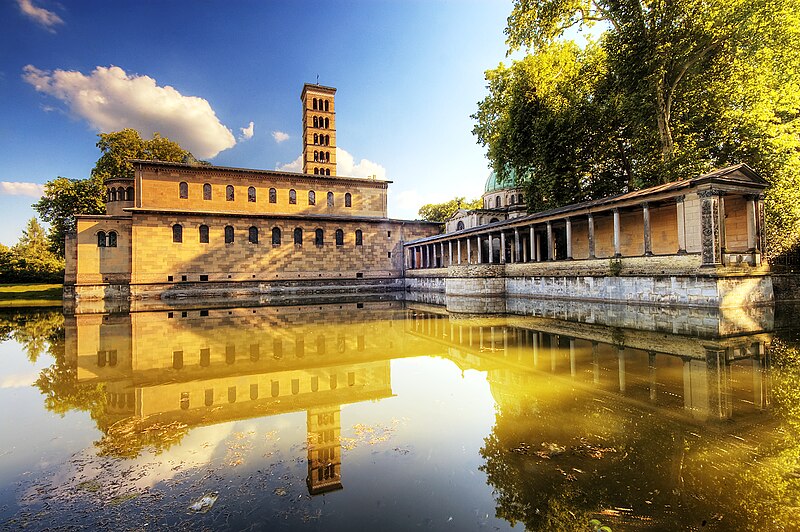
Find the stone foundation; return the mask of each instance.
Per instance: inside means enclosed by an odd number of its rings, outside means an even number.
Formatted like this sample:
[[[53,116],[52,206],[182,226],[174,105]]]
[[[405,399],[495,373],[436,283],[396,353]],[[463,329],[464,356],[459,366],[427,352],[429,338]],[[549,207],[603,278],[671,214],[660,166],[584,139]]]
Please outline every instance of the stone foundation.
[[[710,271],[705,275],[622,274],[618,275],[565,275],[562,266],[561,273],[551,270],[548,275],[530,275],[522,265],[474,265],[415,271],[413,277],[406,278],[406,289],[412,291],[442,291],[442,285],[448,299],[464,297],[499,298],[509,297],[621,303],[627,304],[711,308],[738,308],[770,304],[774,301],[772,277],[761,273],[722,272]],[[481,312],[470,302],[465,304],[463,312]],[[453,310],[460,308],[458,303],[454,303]],[[497,304],[486,308],[500,308]]]

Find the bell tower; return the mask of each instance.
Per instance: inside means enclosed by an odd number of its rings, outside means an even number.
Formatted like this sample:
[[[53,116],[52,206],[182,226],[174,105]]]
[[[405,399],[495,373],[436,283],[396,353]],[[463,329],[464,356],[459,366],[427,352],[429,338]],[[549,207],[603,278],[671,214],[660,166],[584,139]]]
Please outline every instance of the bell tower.
[[[301,99],[303,107],[303,173],[308,174],[330,176],[336,176],[336,137],[334,97],[336,92],[335,88],[305,83],[301,95]]]

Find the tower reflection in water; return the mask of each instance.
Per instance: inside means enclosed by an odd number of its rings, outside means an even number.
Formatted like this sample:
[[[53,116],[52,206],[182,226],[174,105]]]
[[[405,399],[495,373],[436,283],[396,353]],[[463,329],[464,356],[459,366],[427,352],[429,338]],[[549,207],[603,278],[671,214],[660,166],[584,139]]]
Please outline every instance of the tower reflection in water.
[[[125,314],[77,314],[66,317],[65,353],[81,385],[102,385],[107,403],[97,421],[111,454],[136,455],[136,443],[126,439],[134,432],[150,434],[140,445],[157,445],[160,432],[154,427],[177,427],[175,441],[193,427],[305,410],[308,436],[308,491],[312,495],[342,488],[341,406],[392,397],[390,361],[397,358],[433,355],[449,359],[461,369],[484,371],[500,411],[513,414],[562,393],[564,382],[593,394],[612,394],[617,398],[689,420],[708,420],[744,417],[767,407],[770,402],[768,335],[757,327],[748,334],[700,338],[654,330],[636,330],[526,316],[470,317],[448,314],[442,307],[397,301],[274,307],[169,309]],[[560,408],[555,398],[550,406]]]

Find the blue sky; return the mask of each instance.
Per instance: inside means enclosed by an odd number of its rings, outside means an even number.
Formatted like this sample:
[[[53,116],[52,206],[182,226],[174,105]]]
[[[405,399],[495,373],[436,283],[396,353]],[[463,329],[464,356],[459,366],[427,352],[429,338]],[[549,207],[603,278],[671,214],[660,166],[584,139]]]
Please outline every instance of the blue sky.
[[[375,174],[395,182],[390,187],[389,216],[414,219],[420,204],[445,200],[455,196],[478,197],[489,172],[483,148],[476,144],[471,116],[486,93],[484,72],[506,59],[503,30],[511,7],[511,0],[296,2],[292,1],[160,2],[59,2],[55,0],[1,0],[0,5],[0,159],[0,243],[14,244],[32,211],[37,186],[55,177],[86,178],[98,156],[96,133],[134,126],[148,137],[156,130],[215,164],[268,169],[289,165],[300,155],[301,113],[299,95],[305,81],[337,87],[337,145],[354,159],[340,155],[339,174],[363,176]]]

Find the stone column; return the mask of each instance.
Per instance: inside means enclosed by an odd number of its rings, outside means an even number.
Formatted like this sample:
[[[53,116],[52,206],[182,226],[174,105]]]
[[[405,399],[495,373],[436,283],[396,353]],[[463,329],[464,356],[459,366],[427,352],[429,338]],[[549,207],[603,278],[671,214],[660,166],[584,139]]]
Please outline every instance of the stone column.
[[[514,228],[514,252],[512,256],[512,262],[517,263],[515,262],[520,262],[521,258],[520,247],[520,237],[518,228]]]
[[[615,257],[621,257],[620,229],[620,218],[619,211],[617,208],[613,208],[613,232],[614,254]]]
[[[719,236],[721,259],[722,263],[722,256],[726,251],[727,244],[726,239],[725,216],[725,209],[724,192],[720,191],[718,201],[718,215],[719,219],[718,223],[719,227]]]
[[[493,238],[491,233],[490,233],[487,238],[488,242],[488,263],[492,264],[494,262],[493,251]]]
[[[453,253],[452,240],[448,240],[449,260],[449,266],[453,266]]]
[[[570,261],[573,257],[572,250],[572,227],[571,218],[567,217],[565,222],[566,224],[566,259]]]
[[[500,236],[500,264],[504,264],[505,262],[505,233],[501,231]]]
[[[588,246],[589,258],[592,259],[596,258],[595,251],[595,233],[594,218],[592,213],[588,213]]]
[[[457,240],[457,245],[458,263],[460,266],[461,262],[461,239]]]
[[[538,367],[539,349],[539,338],[541,333],[534,331],[533,333],[532,340],[533,360],[534,368]]]
[[[553,231],[552,226],[552,221],[547,221],[547,260],[551,261],[555,260],[554,251]]]
[[[643,213],[643,221],[644,255],[647,256],[653,256],[652,249],[651,231],[650,222],[650,216],[649,203],[643,201],[642,205]]]
[[[758,251],[758,239],[757,230],[758,226],[757,211],[757,207],[756,203],[757,199],[757,195],[748,195],[746,198],[747,238],[748,252],[754,252]]]
[[[441,263],[441,267],[445,267],[445,255],[444,242],[442,242],[440,243]]]
[[[551,333],[550,338],[550,350],[551,372],[555,374],[556,368],[557,357],[559,345],[559,336]]]
[[[617,347],[618,361],[619,386],[619,390],[622,394],[626,392],[626,388],[625,351],[625,347]]]
[[[469,238],[467,238],[466,241],[467,262],[467,264],[471,264],[471,242]]]
[[[600,380],[600,368],[598,347],[599,345],[597,341],[592,341],[592,354],[593,376],[593,384],[599,384]]]
[[[707,266],[721,264],[721,249],[720,244],[718,191],[713,189],[710,189],[697,192],[701,202],[701,245],[702,265]]]
[[[529,240],[530,238],[529,245],[530,249],[529,260],[533,261],[537,260],[537,253],[535,243],[536,243],[535,238],[535,232],[534,227],[535,226],[531,225],[529,231]]]
[[[684,199],[686,198],[682,195],[675,198],[677,215],[677,227],[678,249],[677,253],[680,255],[686,254],[686,239],[685,216],[685,212]]]
[[[540,239],[540,234],[536,233],[535,236],[535,256],[536,262],[541,262],[542,260],[541,252]]]
[[[479,236],[476,236],[476,247],[477,259],[477,263],[480,264],[482,263],[482,254],[480,238]]]

